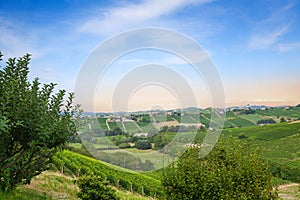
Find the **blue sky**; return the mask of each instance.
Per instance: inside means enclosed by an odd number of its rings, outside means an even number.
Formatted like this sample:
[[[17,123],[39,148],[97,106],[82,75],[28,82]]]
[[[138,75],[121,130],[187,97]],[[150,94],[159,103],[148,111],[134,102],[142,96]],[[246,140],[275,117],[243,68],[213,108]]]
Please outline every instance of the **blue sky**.
[[[39,76],[42,82],[56,82],[62,88],[72,91],[81,66],[92,50],[103,41],[121,32],[144,27],[157,27],[175,30],[192,38],[206,50],[215,64],[222,78],[225,90],[227,106],[244,104],[248,103],[255,104],[278,105],[295,104],[300,103],[300,95],[299,91],[300,83],[300,2],[296,0],[281,1],[277,0],[262,0],[258,1],[246,0],[241,1],[219,0],[193,0],[189,1],[177,0],[128,1],[124,0],[114,1],[95,1],[61,0],[57,1],[29,0],[8,1],[0,0],[0,49],[4,55],[4,59],[21,56],[28,52],[32,54],[31,71],[31,77]],[[157,61],[159,55],[153,54],[153,57],[141,53],[123,58],[129,68],[138,64],[150,62],[154,59]],[[117,66],[114,71],[107,75],[106,80],[113,80],[117,82],[120,77],[113,75],[119,71]],[[170,61],[165,64],[175,65],[178,60],[168,57]],[[210,105],[209,100],[199,103],[204,107]],[[193,75],[187,73],[184,78],[193,80]],[[159,59],[166,59],[163,55]],[[151,92],[145,89],[144,93]],[[139,62],[135,60],[142,60],[145,62]]]

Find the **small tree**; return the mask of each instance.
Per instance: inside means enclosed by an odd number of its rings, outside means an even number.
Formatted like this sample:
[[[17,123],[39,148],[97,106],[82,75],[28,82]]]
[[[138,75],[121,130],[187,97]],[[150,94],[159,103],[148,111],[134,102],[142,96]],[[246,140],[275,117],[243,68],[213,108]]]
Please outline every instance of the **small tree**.
[[[137,149],[145,150],[146,149],[151,149],[151,144],[149,140],[138,140],[135,145]]]
[[[241,145],[236,141],[232,139],[222,139],[224,140],[218,143],[207,157],[203,158],[199,158],[199,152],[197,148],[189,148],[185,154],[180,158],[178,162],[174,163],[165,170],[164,171],[162,181],[163,188],[167,196],[167,199],[217,199],[266,199],[277,199],[277,192],[273,188],[271,184],[271,174],[266,163],[261,160],[259,156],[255,153],[247,146]]]
[[[100,177],[94,176],[81,176],[77,181],[78,187],[79,185],[80,190],[77,194],[77,197],[83,200],[115,200],[119,199],[116,195],[116,194],[115,190],[108,185],[108,182],[103,182]]]
[[[69,94],[68,99],[64,100],[65,90],[60,90],[55,94],[53,94],[55,83],[46,84],[41,87],[38,78],[34,79],[31,83],[28,80],[30,55],[28,54],[18,59],[14,58],[8,60],[5,67],[0,72],[0,189],[4,191],[10,190],[22,183],[29,183],[32,177],[38,174],[47,168],[47,164],[52,156],[61,146],[65,144],[76,131],[72,118],[74,116],[76,108],[72,107],[73,93]],[[0,52],[0,61],[2,56]]]

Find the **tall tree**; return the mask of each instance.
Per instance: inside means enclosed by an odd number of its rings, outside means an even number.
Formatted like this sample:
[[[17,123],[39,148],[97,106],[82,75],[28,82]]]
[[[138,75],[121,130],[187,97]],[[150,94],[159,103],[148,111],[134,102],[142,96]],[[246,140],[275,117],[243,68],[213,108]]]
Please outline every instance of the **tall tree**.
[[[6,191],[15,188],[18,184],[29,183],[32,177],[40,173],[47,168],[47,164],[54,153],[68,141],[71,136],[75,134],[76,128],[73,122],[73,118],[76,113],[77,106],[72,105],[74,94],[70,92],[65,100],[66,90],[60,90],[54,94],[55,83],[41,85],[37,77],[32,82],[28,81],[30,55],[28,54],[17,59],[15,58],[8,59],[4,68],[0,70],[0,186],[1,190]],[[2,55],[0,52],[0,60],[2,60]]]

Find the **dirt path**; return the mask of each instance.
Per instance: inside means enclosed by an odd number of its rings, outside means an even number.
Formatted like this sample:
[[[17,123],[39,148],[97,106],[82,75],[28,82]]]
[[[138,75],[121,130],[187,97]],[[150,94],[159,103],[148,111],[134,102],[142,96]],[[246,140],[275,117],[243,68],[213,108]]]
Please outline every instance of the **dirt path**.
[[[142,132],[143,132],[143,131],[138,124],[134,121],[135,124],[138,129]]]
[[[296,183],[292,183],[288,184],[281,185],[277,188],[280,190],[290,187],[295,186],[299,186],[300,184]]]
[[[106,120],[106,125],[109,131],[110,129],[111,131],[110,125],[109,127],[108,121],[109,119]]]

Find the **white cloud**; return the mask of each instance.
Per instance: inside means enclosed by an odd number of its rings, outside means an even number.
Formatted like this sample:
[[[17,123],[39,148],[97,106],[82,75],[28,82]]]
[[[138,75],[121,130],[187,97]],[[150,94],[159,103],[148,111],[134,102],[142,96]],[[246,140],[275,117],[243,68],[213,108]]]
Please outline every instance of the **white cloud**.
[[[283,36],[287,34],[294,27],[292,27],[294,19],[293,15],[294,11],[293,9],[296,4],[293,0],[289,2],[284,2],[285,5],[278,6],[271,3],[269,5],[266,9],[266,14],[270,9],[270,13],[264,18],[254,24],[253,28],[253,32],[250,36],[248,42],[248,47],[251,49],[269,49],[278,50],[274,47],[283,40]]]
[[[133,28],[140,25],[145,26],[145,22],[149,22],[151,20],[157,20],[158,18],[176,11],[177,10],[191,4],[198,3],[204,3],[211,2],[211,0],[193,0],[189,1],[183,0],[167,0],[163,1],[159,0],[145,0],[138,4],[131,4],[124,7],[120,7],[112,8],[104,13],[104,19],[103,17],[103,13],[97,14],[100,16],[95,16],[85,22],[78,30],[81,32],[96,34],[108,34],[115,33],[118,31],[124,30],[129,28]]]
[[[8,20],[0,16],[0,22],[1,20],[0,29],[1,36],[0,39],[0,49],[4,55],[5,58],[20,57],[28,53],[32,54],[35,59],[41,55],[41,51],[36,49],[34,46],[35,42],[35,36],[32,34],[27,33],[18,29],[19,25]]]
[[[293,43],[282,43],[275,46],[275,49],[280,52],[285,52],[294,50],[299,49],[300,49],[300,42],[297,42]]]
[[[249,43],[249,47],[252,49],[264,49],[268,48],[272,45],[278,41],[281,36],[288,32],[290,26],[288,25],[286,25],[274,31],[265,33],[258,33],[251,36]]]

